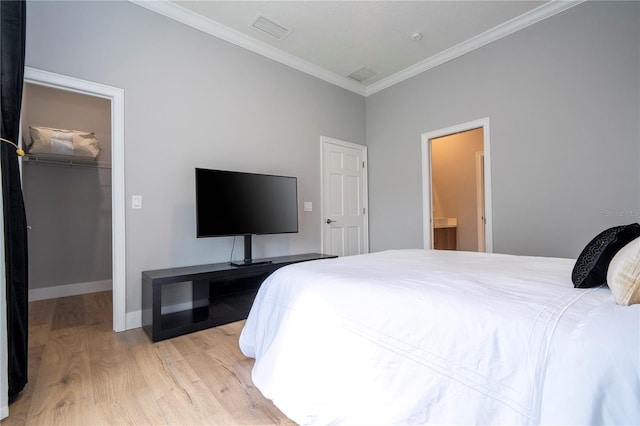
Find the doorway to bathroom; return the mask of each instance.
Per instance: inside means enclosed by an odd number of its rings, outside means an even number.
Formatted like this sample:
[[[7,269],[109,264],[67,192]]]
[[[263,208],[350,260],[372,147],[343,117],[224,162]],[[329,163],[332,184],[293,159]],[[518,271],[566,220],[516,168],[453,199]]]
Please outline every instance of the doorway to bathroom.
[[[423,217],[424,247],[435,249],[492,252],[489,132],[489,118],[479,120],[427,133],[422,135],[423,191]]]

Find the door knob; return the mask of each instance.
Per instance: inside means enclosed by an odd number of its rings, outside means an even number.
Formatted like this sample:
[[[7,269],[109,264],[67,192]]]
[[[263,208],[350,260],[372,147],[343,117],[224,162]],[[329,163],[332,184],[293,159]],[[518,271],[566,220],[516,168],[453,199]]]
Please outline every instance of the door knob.
[[[328,219],[326,221],[327,224],[330,224],[336,221],[329,219]]]

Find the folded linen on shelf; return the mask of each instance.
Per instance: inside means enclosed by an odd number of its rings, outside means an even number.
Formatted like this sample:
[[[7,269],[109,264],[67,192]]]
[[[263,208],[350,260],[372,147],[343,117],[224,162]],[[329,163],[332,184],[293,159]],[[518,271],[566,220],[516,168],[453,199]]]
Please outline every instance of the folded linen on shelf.
[[[28,154],[37,154],[68,155],[82,157],[96,158],[100,152],[100,146],[95,134],[91,132],[43,127],[30,126],[30,140],[28,144]]]

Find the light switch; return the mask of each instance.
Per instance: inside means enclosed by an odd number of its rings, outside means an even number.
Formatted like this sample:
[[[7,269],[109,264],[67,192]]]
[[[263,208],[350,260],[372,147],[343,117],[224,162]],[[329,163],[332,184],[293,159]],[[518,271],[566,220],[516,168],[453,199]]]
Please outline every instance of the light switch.
[[[312,202],[310,201],[306,201],[303,203],[304,207],[304,211],[307,212],[311,212],[312,210]]]
[[[135,209],[141,209],[142,207],[142,196],[140,195],[136,195],[132,196],[132,208]]]

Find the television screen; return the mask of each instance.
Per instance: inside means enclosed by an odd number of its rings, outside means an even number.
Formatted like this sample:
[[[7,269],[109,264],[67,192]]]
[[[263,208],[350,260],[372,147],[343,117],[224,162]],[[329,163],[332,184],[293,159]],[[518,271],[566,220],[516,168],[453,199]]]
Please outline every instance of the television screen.
[[[225,236],[259,234],[298,233],[297,178],[291,177],[196,168],[196,207],[197,237]]]

